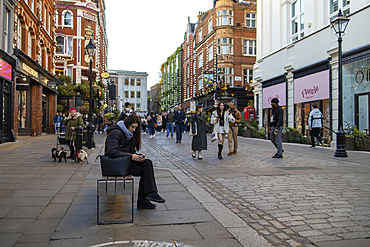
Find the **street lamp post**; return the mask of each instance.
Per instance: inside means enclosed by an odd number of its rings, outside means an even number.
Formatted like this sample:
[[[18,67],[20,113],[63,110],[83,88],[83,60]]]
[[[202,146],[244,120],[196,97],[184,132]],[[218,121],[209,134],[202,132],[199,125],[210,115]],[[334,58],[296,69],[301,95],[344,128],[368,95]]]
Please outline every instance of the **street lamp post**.
[[[338,38],[338,95],[338,131],[336,132],[337,138],[336,145],[336,149],[334,157],[346,157],[348,156],[345,149],[345,134],[343,128],[343,124],[342,101],[342,97],[343,99],[342,92],[342,36],[344,33],[350,19],[343,16],[341,10],[339,10],[338,15],[335,19],[330,22],[335,31],[336,35]]]
[[[88,45],[86,47],[90,61],[90,87],[89,106],[89,115],[88,120],[89,124],[88,129],[88,134],[87,145],[88,149],[91,149],[92,147],[92,136],[94,125],[93,127],[92,120],[92,67],[94,56],[96,46],[93,43],[92,39],[90,39],[90,41]]]

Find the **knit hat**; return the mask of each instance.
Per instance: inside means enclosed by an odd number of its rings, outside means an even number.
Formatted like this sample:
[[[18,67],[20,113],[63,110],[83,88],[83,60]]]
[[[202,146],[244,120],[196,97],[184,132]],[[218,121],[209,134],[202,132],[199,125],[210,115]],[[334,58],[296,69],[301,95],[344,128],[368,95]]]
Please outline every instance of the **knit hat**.
[[[70,108],[69,111],[70,112],[74,110],[75,111],[77,111],[76,108]]]
[[[273,103],[278,104],[279,102],[280,101],[276,98],[275,98],[270,101]]]

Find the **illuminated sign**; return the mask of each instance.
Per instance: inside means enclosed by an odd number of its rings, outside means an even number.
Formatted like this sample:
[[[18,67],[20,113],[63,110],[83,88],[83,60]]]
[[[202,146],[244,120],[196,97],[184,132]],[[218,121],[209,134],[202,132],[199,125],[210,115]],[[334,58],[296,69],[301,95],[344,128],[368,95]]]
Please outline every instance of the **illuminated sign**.
[[[23,69],[27,72],[33,76],[37,78],[38,76],[38,72],[33,69],[26,64],[24,63],[22,63],[22,69]]]
[[[4,60],[0,59],[0,76],[6,79],[11,80],[12,80],[12,66],[10,64],[5,62]]]

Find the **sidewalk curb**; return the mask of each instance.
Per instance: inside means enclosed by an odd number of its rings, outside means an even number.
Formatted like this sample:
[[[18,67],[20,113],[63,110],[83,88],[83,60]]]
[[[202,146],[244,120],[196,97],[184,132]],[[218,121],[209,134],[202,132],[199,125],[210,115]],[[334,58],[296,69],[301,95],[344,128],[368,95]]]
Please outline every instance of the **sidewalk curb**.
[[[272,246],[268,241],[261,236],[254,230],[244,221],[237,216],[235,214],[207,192],[200,186],[179,169],[172,169],[168,169],[171,173],[201,204],[215,219],[233,235],[235,239],[239,241],[243,246],[248,247],[259,247],[264,246],[268,247]]]

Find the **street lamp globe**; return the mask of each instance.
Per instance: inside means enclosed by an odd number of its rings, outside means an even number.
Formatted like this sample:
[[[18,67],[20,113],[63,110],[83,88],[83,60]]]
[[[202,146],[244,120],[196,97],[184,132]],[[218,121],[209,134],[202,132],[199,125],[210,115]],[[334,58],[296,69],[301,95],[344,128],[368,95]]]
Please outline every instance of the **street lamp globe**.
[[[348,18],[344,16],[343,15],[341,10],[339,10],[337,17],[331,21],[331,25],[334,29],[337,36],[341,36],[345,31],[349,22],[349,18]]]
[[[88,45],[87,44],[86,49],[88,53],[88,55],[90,60],[93,60],[96,47],[93,42],[91,38],[90,41]]]

